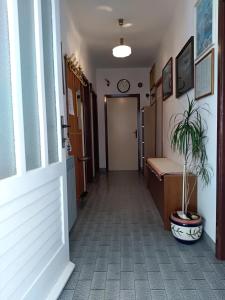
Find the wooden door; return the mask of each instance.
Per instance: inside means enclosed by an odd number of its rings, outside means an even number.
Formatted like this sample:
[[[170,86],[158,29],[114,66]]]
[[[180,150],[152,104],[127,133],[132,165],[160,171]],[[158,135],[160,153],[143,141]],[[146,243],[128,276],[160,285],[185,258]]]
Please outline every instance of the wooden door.
[[[75,160],[76,178],[76,192],[77,196],[78,208],[80,205],[80,199],[85,190],[84,169],[84,162],[81,160],[84,156],[83,142],[82,123],[82,111],[79,107],[79,102],[81,105],[81,99],[82,93],[81,88],[81,84],[80,82],[73,73],[68,67],[66,63],[66,72],[67,94],[67,116],[69,128],[68,129],[68,135],[72,148],[70,155],[74,156]]]
[[[122,98],[107,98],[107,131],[108,153],[108,171],[131,170],[138,170],[138,151],[137,122],[137,115],[138,103],[137,98],[127,97]]]

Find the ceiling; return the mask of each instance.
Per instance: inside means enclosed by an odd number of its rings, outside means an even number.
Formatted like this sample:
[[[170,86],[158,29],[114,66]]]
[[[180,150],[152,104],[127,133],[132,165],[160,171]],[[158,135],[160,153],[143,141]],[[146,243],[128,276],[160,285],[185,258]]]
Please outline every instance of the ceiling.
[[[149,67],[156,53],[158,46],[167,26],[170,22],[174,12],[176,5],[180,0],[67,0],[70,2],[75,24],[79,32],[86,42],[96,66],[99,68],[134,67]],[[118,44],[121,36],[121,31],[118,25],[118,18],[124,18],[125,23],[133,23],[133,27],[123,28],[122,34],[125,39],[125,43],[132,47],[132,54],[130,57],[123,59],[114,58],[112,55],[112,48]],[[103,9],[99,9],[102,5]]]

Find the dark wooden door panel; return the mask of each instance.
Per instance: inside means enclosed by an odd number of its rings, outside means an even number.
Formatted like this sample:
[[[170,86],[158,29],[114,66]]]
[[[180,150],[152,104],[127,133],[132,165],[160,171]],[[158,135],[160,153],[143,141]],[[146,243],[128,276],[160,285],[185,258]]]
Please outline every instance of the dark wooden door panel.
[[[83,149],[82,131],[80,130],[78,125],[77,108],[77,102],[76,93],[81,90],[81,86],[80,82],[73,73],[68,67],[66,63],[66,75],[67,97],[67,115],[69,128],[68,129],[68,134],[72,148],[70,155],[74,156],[75,160],[76,178],[76,190],[78,205],[79,207],[81,195],[84,193],[84,177],[83,162],[79,159],[84,156]],[[68,88],[72,90],[73,99],[74,115],[69,114],[68,103]]]

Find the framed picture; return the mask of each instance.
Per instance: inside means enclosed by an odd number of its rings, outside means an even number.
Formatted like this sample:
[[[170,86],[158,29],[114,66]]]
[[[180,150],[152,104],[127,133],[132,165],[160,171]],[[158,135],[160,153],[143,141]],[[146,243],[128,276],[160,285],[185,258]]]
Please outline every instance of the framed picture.
[[[212,36],[213,28],[213,0],[199,0],[196,5],[196,56],[198,57],[204,53],[212,45],[213,41],[213,34]]]
[[[164,101],[168,98],[173,94],[173,58],[171,57],[169,61],[167,63],[163,69],[162,74],[162,85],[163,101]]]
[[[176,97],[178,98],[193,88],[194,88],[194,37],[192,36],[185,45],[181,51],[176,58]]]
[[[196,100],[198,100],[202,98],[213,94],[214,92],[214,49],[213,49],[208,53],[195,64],[195,96]]]

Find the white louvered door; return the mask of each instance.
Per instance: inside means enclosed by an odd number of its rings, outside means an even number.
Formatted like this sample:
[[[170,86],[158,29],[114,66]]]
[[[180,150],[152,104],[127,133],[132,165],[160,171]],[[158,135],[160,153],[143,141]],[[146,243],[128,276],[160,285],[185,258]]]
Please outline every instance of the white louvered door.
[[[64,114],[61,75],[59,6],[59,0],[0,0],[0,300],[33,300],[56,299],[71,273],[74,267],[69,258],[68,226],[66,187],[66,154],[62,146],[60,116]]]

